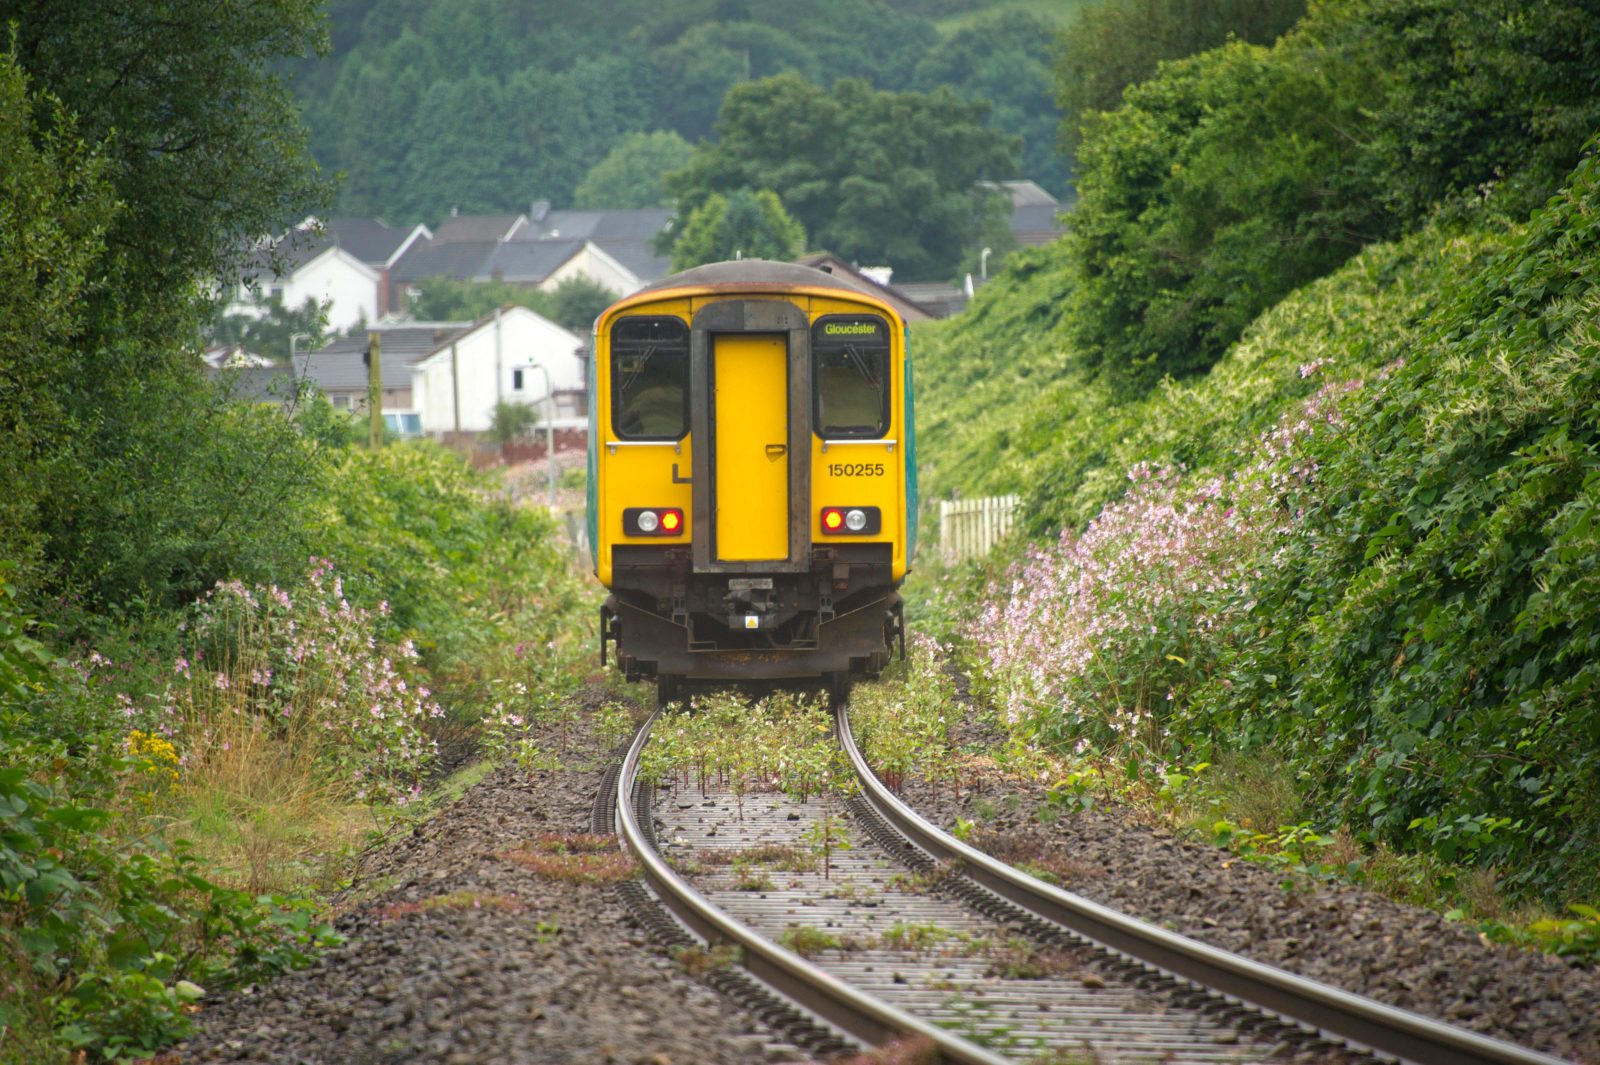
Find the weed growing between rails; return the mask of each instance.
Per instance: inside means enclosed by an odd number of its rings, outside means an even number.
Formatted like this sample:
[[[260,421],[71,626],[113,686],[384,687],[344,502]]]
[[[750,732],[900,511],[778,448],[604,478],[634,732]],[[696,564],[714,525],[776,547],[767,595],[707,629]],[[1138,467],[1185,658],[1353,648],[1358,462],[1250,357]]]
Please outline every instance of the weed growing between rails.
[[[676,777],[683,786],[697,785],[705,795],[714,785],[734,792],[742,820],[746,798],[753,791],[780,791],[803,803],[815,795],[823,799],[826,811],[805,841],[821,860],[825,877],[830,875],[832,852],[848,846],[836,805],[854,791],[855,779],[847,758],[832,737],[832,715],[819,699],[782,691],[752,704],[731,693],[719,692],[694,698],[687,707],[670,711],[659,717],[640,759],[639,779],[654,786]]]

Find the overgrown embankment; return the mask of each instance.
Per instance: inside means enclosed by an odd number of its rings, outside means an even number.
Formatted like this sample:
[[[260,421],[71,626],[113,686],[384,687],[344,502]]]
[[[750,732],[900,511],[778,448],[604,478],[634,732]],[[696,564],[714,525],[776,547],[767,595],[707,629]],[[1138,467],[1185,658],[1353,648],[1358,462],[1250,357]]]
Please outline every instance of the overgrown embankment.
[[[81,1048],[94,1060],[151,1053],[188,1029],[188,1002],[234,983],[302,965],[332,934],[319,915],[317,893],[341,882],[354,852],[421,794],[444,742],[471,741],[493,703],[526,714],[560,702],[578,679],[579,635],[588,606],[547,511],[511,505],[493,476],[474,474],[459,457],[430,446],[312,451],[305,440],[302,460],[315,475],[313,557],[306,568],[260,584],[224,580],[190,605],[127,617],[84,616],[93,634],[62,644],[17,604],[0,571],[0,980],[0,1061],[63,1062]]]
[[[1507,83],[1494,138],[1410,163],[1388,138],[1451,95],[1481,96],[1483,70],[1509,60],[1509,41],[1490,32],[1410,37],[1404,64],[1360,89],[1379,119],[1362,151],[1370,165],[1321,199],[1216,200],[1204,192],[1237,171],[1257,183],[1277,172],[1280,192],[1309,189],[1282,130],[1230,111],[1252,77],[1293,81],[1303,94],[1273,102],[1287,114],[1351,90],[1339,81],[1372,59],[1348,51],[1310,82],[1301,66],[1322,46],[1367,47],[1361,27],[1456,25],[1442,7],[1387,2],[1324,6],[1273,50],[1222,49],[1168,68],[1085,128],[1083,198],[1068,241],[1024,256],[957,320],[921,328],[916,338],[930,495],[1023,492],[1032,542],[1008,568],[974,576],[983,603],[922,608],[968,641],[979,686],[1029,742],[1059,753],[1122,761],[1156,775],[1210,762],[1219,818],[1248,777],[1293,781],[1260,831],[1303,823],[1434,862],[1445,897],[1457,901],[1469,868],[1519,898],[1562,904],[1600,894],[1600,697],[1597,693],[1596,494],[1600,490],[1599,163],[1578,153],[1573,131],[1593,116],[1549,79],[1595,43],[1590,35],[1530,42],[1528,78]],[[1324,225],[1336,200],[1366,212],[1402,195],[1418,228],[1398,240],[1369,246],[1310,284],[1260,259],[1228,258],[1231,241]],[[1268,307],[1230,344],[1210,308]],[[1460,185],[1461,176],[1500,155],[1510,191]],[[1484,69],[1456,69],[1430,50],[1447,38],[1481,53]],[[1161,333],[1160,345],[1116,324],[1128,298],[1144,302],[1130,313]],[[1569,128],[1526,123],[1516,115],[1571,104]],[[1129,268],[1148,286],[1112,300],[1109,287]],[[1189,125],[1176,120],[1201,98],[1217,103]],[[1530,190],[1561,189],[1530,214]],[[1565,177],[1550,181],[1561,152],[1571,153]],[[1316,122],[1296,135],[1324,137]]]

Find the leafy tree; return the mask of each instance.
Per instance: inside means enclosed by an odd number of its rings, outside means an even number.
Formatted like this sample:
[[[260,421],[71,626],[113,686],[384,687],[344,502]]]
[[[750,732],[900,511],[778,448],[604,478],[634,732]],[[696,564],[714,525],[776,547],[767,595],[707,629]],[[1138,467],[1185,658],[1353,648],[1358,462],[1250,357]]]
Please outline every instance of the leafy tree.
[[[411,305],[412,313],[422,321],[475,321],[493,313],[496,308],[511,306],[525,307],[585,337],[599,313],[618,298],[617,294],[585,278],[573,277],[562,281],[552,292],[501,281],[476,282],[442,278],[424,279],[418,286],[418,293]]]
[[[1121,102],[1123,90],[1152,76],[1162,61],[1191,56],[1233,39],[1256,44],[1269,44],[1292,26],[1306,11],[1306,0],[1103,0],[1082,8],[1061,35],[1056,61],[1057,101],[1066,117],[1061,127],[1062,144],[1071,152],[1079,144],[1081,122],[1088,112],[1114,110]]]
[[[156,3],[152,0],[88,0],[68,6],[0,0],[0,24],[11,23],[17,61],[37,86],[59,98],[76,117],[79,132],[90,145],[106,145],[111,183],[124,206],[107,231],[105,276],[117,280],[92,294],[88,311],[103,337],[153,339],[150,357],[204,310],[200,298],[178,298],[233,257],[243,258],[246,242],[325,202],[327,190],[307,155],[297,107],[274,63],[321,47],[323,39],[316,0],[223,0],[205,5]]]
[[[1089,113],[1082,128],[1080,198],[1068,244],[1078,272],[1071,332],[1087,359],[1123,382],[1145,388],[1167,373],[1180,376],[1208,368],[1254,316],[1297,286],[1330,270],[1362,246],[1414,228],[1443,203],[1457,215],[1485,209],[1516,220],[1547,196],[1577,157],[1585,132],[1600,125],[1600,21],[1587,17],[1588,1],[1503,0],[1500,19],[1470,18],[1440,0],[1347,0],[1318,7],[1271,49],[1237,43],[1164,65],[1152,79],[1128,88],[1118,111]]]
[[[552,313],[548,317],[582,337],[588,337],[599,314],[620,298],[619,294],[585,278],[574,276],[559,283],[553,293]]]
[[[859,80],[841,80],[830,90],[815,86],[792,74],[739,85],[728,94],[716,126],[718,141],[698,147],[689,167],[668,177],[669,188],[677,195],[679,217],[687,219],[712,195],[745,188],[773,190],[816,245],[851,259],[892,265],[903,277],[945,277],[993,211],[1004,209],[977,184],[982,179],[1009,176],[1013,171],[1010,139],[984,127],[985,105],[965,103],[946,87],[927,94],[882,92]]]
[[[785,261],[795,259],[804,249],[805,231],[784,209],[776,194],[768,190],[739,189],[726,196],[716,192],[690,214],[673,248],[672,269],[681,270],[697,265],[742,257]]]
[[[1054,26],[1041,18],[1022,12],[1009,12],[957,30],[928,51],[916,66],[914,87],[926,93],[946,84],[965,100],[990,102],[987,127],[1020,138],[1022,146],[1013,177],[1031,178],[1059,196],[1065,195],[1072,181],[1070,161],[1056,150],[1061,115],[1054,105],[1052,69]]]
[[[1166,374],[1181,376],[1208,368],[1250,320],[1293,288],[1331,269],[1384,231],[1384,218],[1329,214],[1322,197],[1341,165],[1344,130],[1360,125],[1361,97],[1331,98],[1320,69],[1258,46],[1236,43],[1164,66],[1159,77],[1129,88],[1122,109],[1089,115],[1079,159],[1083,172],[1067,245],[1080,273],[1071,297],[1075,312],[1069,328],[1087,362],[1119,381],[1143,389]]]
[[[626,209],[670,206],[671,200],[664,183],[664,175],[685,166],[694,152],[692,146],[678,133],[669,130],[626,134],[588,173],[574,192],[574,207],[581,209]]]
[[[288,308],[279,294],[261,304],[259,314],[240,313],[220,314],[206,331],[209,341],[214,344],[238,344],[256,354],[287,363],[294,350],[305,351],[320,345],[325,338],[326,328],[325,315],[316,300],[310,297],[298,308]],[[298,342],[291,339],[297,336],[302,337]]]
[[[69,7],[0,3],[0,20],[13,26],[13,60],[37,89],[65,105],[6,110],[10,136],[43,147],[6,158],[7,180],[39,229],[38,240],[19,259],[38,273],[23,291],[74,293],[75,306],[54,311],[46,300],[21,318],[40,322],[6,376],[30,412],[28,427],[0,420],[17,499],[26,501],[21,539],[38,553],[28,593],[71,590],[77,604],[93,612],[117,605],[171,603],[227,575],[258,575],[303,552],[305,492],[317,472],[284,419],[241,412],[214,399],[200,377],[191,347],[207,311],[206,283],[248,250],[248,239],[319,207],[323,185],[306,154],[296,109],[275,64],[320,43],[316,6],[308,0],[224,1],[206,6],[91,0]],[[71,159],[58,191],[45,199],[31,183]],[[70,238],[70,255],[50,252],[51,233]],[[72,356],[43,365],[57,343]],[[80,212],[90,203],[100,212],[91,226]]]
[[[1425,217],[1439,201],[1461,196],[1477,202],[1492,185],[1492,207],[1520,219],[1559,192],[1587,137],[1600,128],[1600,14],[1593,0],[1502,0],[1466,7],[1443,0],[1366,0],[1337,21],[1324,17],[1314,29],[1326,35],[1363,33],[1376,54],[1373,66],[1382,72],[1387,95],[1361,148],[1363,174],[1388,208],[1409,224]]]
[[[630,77],[634,67],[621,56],[581,60],[559,75],[530,66],[505,77],[484,73],[437,81],[424,93],[414,118],[417,144],[409,159],[404,188],[389,202],[414,215],[438,218],[454,208],[476,213],[524,207],[537,196],[565,202],[586,173],[594,146],[612,143],[645,123],[645,87]],[[461,121],[469,113],[475,121]]]
[[[0,539],[12,561],[24,566],[23,583],[28,583],[46,550],[37,512],[50,483],[46,468],[70,442],[70,416],[64,399],[77,372],[71,344],[83,328],[84,298],[91,289],[96,261],[103,251],[104,229],[117,210],[105,173],[107,160],[84,144],[69,113],[56,101],[30,96],[27,80],[10,53],[0,52],[0,157],[6,160],[0,175],[0,311],[0,447],[0,478],[8,487],[0,496]],[[50,133],[36,145],[32,136],[35,114],[45,117]]]

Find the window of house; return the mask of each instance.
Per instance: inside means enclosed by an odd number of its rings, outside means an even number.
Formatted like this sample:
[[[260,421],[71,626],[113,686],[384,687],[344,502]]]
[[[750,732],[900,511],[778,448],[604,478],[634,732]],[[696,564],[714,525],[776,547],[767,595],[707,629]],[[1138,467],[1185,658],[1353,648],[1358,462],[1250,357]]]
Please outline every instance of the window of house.
[[[387,430],[403,438],[418,437],[422,435],[420,412],[384,412],[382,417]]]
[[[335,395],[330,398],[332,406],[336,409],[341,410],[349,410],[351,406],[351,398],[347,395]]]
[[[521,368],[515,368],[512,372],[512,390],[516,392],[520,392],[524,390],[524,375],[525,371]]]
[[[887,431],[889,420],[888,374],[890,363],[889,327],[885,320],[879,316],[838,315],[822,317],[812,326],[812,345],[815,432],[826,439],[878,438]]]
[[[618,438],[641,440],[679,440],[689,431],[689,330],[686,323],[677,317],[635,317],[620,318],[612,328],[610,364],[612,427]]]

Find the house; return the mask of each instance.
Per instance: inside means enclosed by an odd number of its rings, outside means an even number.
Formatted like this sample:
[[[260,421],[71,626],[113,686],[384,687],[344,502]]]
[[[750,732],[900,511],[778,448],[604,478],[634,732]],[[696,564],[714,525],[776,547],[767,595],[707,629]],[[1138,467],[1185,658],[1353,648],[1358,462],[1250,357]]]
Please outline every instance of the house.
[[[392,227],[377,219],[335,218],[324,222],[311,218],[286,234],[256,249],[233,287],[225,313],[262,316],[265,304],[279,298],[286,308],[299,308],[309,300],[326,307],[330,331],[342,332],[366,322],[374,322],[389,313],[389,270],[414,244],[431,236],[426,226]]]
[[[802,257],[795,261],[801,265],[810,266],[836,276],[846,278],[863,289],[885,300],[909,323],[927,319],[936,316],[927,309],[907,297],[901,289],[888,283],[889,275],[874,268],[858,268],[830,253],[823,252]]]
[[[576,429],[587,425],[587,381],[583,339],[526,308],[509,306],[441,339],[412,363],[410,396],[414,409],[420,413],[422,431],[431,435],[489,430],[498,403],[532,404],[558,429]]]
[[[369,385],[369,333],[377,334],[379,342],[379,366],[381,377],[381,412],[397,414],[415,412],[411,365],[442,342],[471,326],[465,322],[423,322],[386,320],[355,336],[339,338],[319,349],[298,355],[295,360],[295,373],[321,390],[335,409],[353,412],[366,411]]]
[[[421,282],[434,277],[482,283],[496,281],[551,291],[570,278],[582,278],[620,295],[630,294],[667,275],[670,260],[654,252],[653,237],[671,222],[672,211],[664,209],[589,211],[553,211],[541,201],[526,215],[455,215],[441,223],[428,240],[418,242],[396,261],[390,273],[391,306],[400,309],[407,305]]]
[[[1011,207],[1010,228],[1019,246],[1030,247],[1052,243],[1066,233],[1068,227],[1060,221],[1060,215],[1070,208],[1032,180],[1008,180],[997,182],[982,182],[985,186],[1001,192],[1009,198]]]

